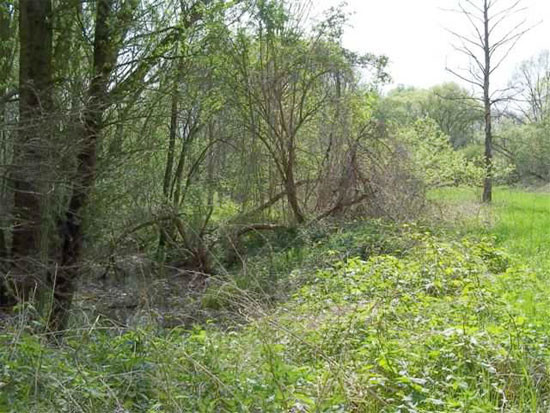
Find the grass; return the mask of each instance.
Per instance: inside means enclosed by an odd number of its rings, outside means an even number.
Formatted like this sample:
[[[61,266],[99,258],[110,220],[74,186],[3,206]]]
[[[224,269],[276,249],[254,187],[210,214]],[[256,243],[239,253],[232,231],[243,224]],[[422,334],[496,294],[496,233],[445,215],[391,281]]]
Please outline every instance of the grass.
[[[501,280],[502,286],[501,294],[532,323],[550,335],[550,193],[544,192],[527,191],[520,189],[496,188],[494,195],[494,203],[490,206],[484,206],[478,203],[479,191],[469,188],[455,188],[436,191],[430,196],[441,205],[460,208],[465,205],[477,205],[477,212],[462,221],[467,223],[463,228],[464,233],[489,234],[495,237],[496,244],[516,259],[517,265],[521,267],[520,274],[515,277],[507,277]]]
[[[263,259],[259,255],[249,267],[246,277],[257,277],[260,284],[272,281],[278,290],[285,289],[277,306],[265,306],[258,288],[242,277],[211,288],[205,301],[210,305],[231,308],[247,323],[228,330],[211,323],[188,329],[159,330],[154,328],[125,331],[104,330],[93,326],[68,332],[64,346],[52,347],[44,337],[15,327],[0,334],[0,411],[137,412],[547,412],[550,408],[550,299],[547,228],[550,202],[549,195],[498,189],[493,207],[479,206],[472,190],[455,189],[432,193],[444,212],[461,214],[463,220],[442,226],[396,225],[378,221],[356,222],[335,231],[301,234],[309,241]]]
[[[480,232],[490,233],[496,236],[497,242],[511,253],[539,269],[550,269],[550,193],[528,192],[518,189],[499,188],[495,190],[493,204],[489,207],[478,205],[480,214],[475,215],[477,219],[469,219],[469,229]],[[432,199],[448,204],[454,205],[475,204],[479,198],[479,191],[471,188],[454,188],[441,190],[432,193]],[[487,225],[488,221],[492,225]]]

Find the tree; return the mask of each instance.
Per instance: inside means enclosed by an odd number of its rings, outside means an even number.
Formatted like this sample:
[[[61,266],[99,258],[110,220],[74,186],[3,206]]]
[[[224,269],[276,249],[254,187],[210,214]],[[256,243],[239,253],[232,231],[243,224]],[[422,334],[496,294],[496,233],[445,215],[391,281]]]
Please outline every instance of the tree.
[[[511,51],[522,37],[530,28],[526,26],[526,20],[520,17],[524,9],[523,0],[460,0],[458,6],[458,12],[462,13],[472,29],[470,34],[463,34],[450,30],[459,43],[454,48],[467,57],[470,62],[469,68],[464,72],[448,68],[452,74],[481,90],[481,95],[480,99],[483,103],[484,109],[485,135],[485,175],[482,198],[483,202],[490,203],[492,199],[493,171],[493,111],[496,103],[510,99],[509,89],[494,89],[492,83],[493,75],[500,67]],[[505,23],[510,24],[507,28]]]
[[[74,282],[79,272],[79,267],[82,251],[83,235],[83,227],[82,212],[87,202],[95,180],[97,143],[101,133],[103,114],[108,104],[107,97],[107,89],[111,74],[115,66],[118,52],[113,38],[114,8],[114,0],[98,0],[96,12],[92,77],[88,91],[88,103],[84,113],[84,118],[81,130],[81,136],[77,137],[80,147],[77,153],[77,167],[65,216],[59,221],[59,233],[61,241],[61,249],[59,259],[59,271],[50,274],[50,281],[53,286],[54,297],[51,315],[51,329],[55,331],[63,330],[67,323],[68,312],[71,306],[74,293]]]
[[[208,257],[202,239],[212,211],[212,201],[208,201],[207,211],[198,220],[197,228],[188,228],[193,226],[189,222],[187,230],[182,224],[180,216],[189,197],[192,183],[196,180],[207,157],[219,140],[210,133],[206,137],[204,133],[214,116],[223,106],[223,97],[219,93],[219,80],[210,62],[218,56],[219,43],[223,37],[215,24],[206,24],[204,20],[211,22],[224,15],[219,10],[206,8],[209,3],[201,0],[186,8],[182,3],[179,17],[183,31],[182,35],[174,44],[173,59],[167,61],[167,74],[163,80],[169,85],[169,128],[162,189],[163,204],[174,219],[158,222],[160,227],[158,256],[164,259],[164,247],[169,242],[173,248],[177,244],[177,240],[182,243],[187,254],[187,263],[193,262],[193,269],[205,273],[209,271]],[[208,188],[208,199],[212,198],[212,190]]]
[[[479,184],[483,175],[482,168],[467,160],[461,152],[454,150],[448,138],[432,118],[418,119],[413,125],[400,129],[397,134],[399,141],[407,150],[411,162],[414,175],[419,178],[426,188],[438,188],[448,186]]]
[[[431,88],[426,104],[426,114],[435,121],[444,133],[449,136],[450,141],[454,148],[461,148],[473,142],[475,138],[476,134],[483,122],[483,108],[478,101],[472,98],[472,94],[467,90],[454,83],[446,83]]]
[[[295,223],[300,224],[306,221],[305,207],[299,195],[299,165],[306,162],[299,162],[299,154],[307,151],[305,147],[312,128],[325,109],[341,98],[334,91],[343,86],[344,72],[353,70],[354,65],[363,65],[378,69],[377,75],[381,76],[386,60],[372,55],[361,57],[348,53],[339,45],[343,21],[338,9],[310,33],[304,27],[299,3],[275,1],[258,2],[252,33],[241,32],[234,43],[234,79],[231,83],[235,91],[234,101],[249,132],[265,148],[278,176]],[[334,147],[329,142],[329,150]]]
[[[320,108],[326,96],[315,91],[319,78],[327,74],[329,67],[314,61],[320,56],[316,54],[317,42],[306,40],[301,32],[299,17],[289,15],[283,4],[275,1],[258,4],[256,42],[247,36],[240,36],[235,55],[237,60],[238,89],[241,93],[239,103],[250,131],[260,140],[270,154],[280,176],[295,222],[302,223],[306,220],[299,201],[295,177],[296,168],[299,132]]]
[[[525,182],[548,182],[550,178],[550,166],[548,160],[550,156],[550,141],[549,137],[550,125],[550,52],[546,50],[520,64],[513,75],[510,85],[516,92],[513,102],[509,107],[506,113],[507,119],[500,124],[499,141],[495,148],[506,157],[506,159],[514,165],[518,178]]]
[[[483,121],[483,110],[478,101],[474,99],[469,91],[454,83],[446,83],[427,89],[405,88],[399,87],[389,92],[387,96],[381,99],[378,110],[378,116],[385,122],[399,127],[410,126],[419,119],[428,117],[434,120],[442,131],[447,135],[455,148],[461,148],[472,142],[479,126]]]
[[[13,108],[15,105],[11,102],[18,92],[15,83],[15,77],[17,46],[17,18],[14,5],[12,1],[6,1],[0,4],[0,125],[0,165],[8,165],[11,161],[10,143],[12,133],[6,126],[14,112]],[[9,211],[10,198],[7,175],[3,167],[0,176],[0,219],[0,260],[5,260],[8,256],[7,229],[9,225]],[[5,288],[0,280],[0,291]],[[0,268],[4,267],[5,262],[0,261]]]
[[[550,117],[550,50],[544,50],[539,55],[521,63],[513,77],[513,85],[518,90],[519,96],[515,100],[519,103],[518,107],[521,114],[526,121],[530,122],[539,123],[547,121]]]
[[[550,182],[550,141],[549,137],[550,127],[546,122],[536,123],[517,124],[517,122],[506,122],[499,132],[499,142],[508,155],[507,158],[514,166],[517,176],[522,182],[530,184]]]
[[[11,253],[15,293],[26,301],[43,280],[40,274],[44,274],[43,259],[41,255],[42,195],[44,183],[42,179],[44,164],[44,147],[49,140],[51,128],[47,120],[52,108],[52,6],[50,0],[21,0],[19,4],[19,41],[20,47],[19,70],[19,132],[13,148],[13,168],[11,177],[14,200],[13,205],[14,217]]]
[[[19,4],[19,106],[18,135],[13,144],[13,157],[10,175],[13,209],[11,256],[15,293],[24,300],[28,300],[33,289],[54,293],[49,327],[54,330],[64,330],[74,293],[74,283],[81,271],[84,231],[84,213],[93,190],[97,172],[97,155],[100,139],[103,133],[105,114],[114,103],[122,100],[129,85],[138,93],[143,89],[135,84],[142,81],[159,60],[159,49],[173,41],[176,28],[163,31],[164,36],[145,36],[134,27],[136,11],[140,3],[135,0],[99,0],[92,5],[86,5],[70,0],[61,1],[53,12],[51,0],[22,0]],[[140,49],[142,60],[130,59],[129,49],[133,50],[137,41],[145,39],[155,39]],[[54,50],[58,60],[69,57],[66,53],[74,52],[80,59],[64,66],[58,61],[53,65]],[[75,36],[71,42],[61,36],[53,37],[54,27],[64,29],[68,36]],[[87,54],[80,51],[87,47],[88,34],[93,34],[92,52]],[[129,35],[135,35],[136,40],[125,50]],[[54,67],[60,80],[52,82]],[[2,19],[3,38],[6,24]],[[8,11],[14,13],[13,6],[8,5]],[[83,26],[75,31],[75,24]],[[121,62],[118,58],[125,52]]]

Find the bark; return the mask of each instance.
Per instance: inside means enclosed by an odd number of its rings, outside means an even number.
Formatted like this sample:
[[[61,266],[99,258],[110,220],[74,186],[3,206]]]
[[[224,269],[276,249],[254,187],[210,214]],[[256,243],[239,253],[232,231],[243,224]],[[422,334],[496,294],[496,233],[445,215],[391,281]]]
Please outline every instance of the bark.
[[[297,190],[294,180],[292,176],[286,178],[285,187],[287,195],[287,199],[289,203],[291,209],[293,213],[294,219],[296,223],[301,224],[305,222],[305,218],[301,210],[298,199]]]
[[[170,201],[171,195],[171,184],[173,177],[173,169],[175,154],[175,149],[178,115],[178,91],[177,82],[175,82],[173,89],[171,100],[171,114],[170,119],[169,142],[164,178],[163,185],[163,195],[166,202]],[[158,252],[157,251],[159,258],[162,258],[164,253],[164,248],[169,237],[168,230],[165,225],[160,225]]]
[[[51,84],[52,72],[51,61],[52,49],[51,4],[50,0],[20,0],[19,25],[20,54],[19,63],[19,134],[14,145],[13,168],[11,176],[14,199],[14,217],[11,254],[13,270],[15,293],[23,300],[29,300],[32,289],[37,287],[44,269],[40,264],[41,224],[41,199],[40,170],[42,166],[42,147],[48,143],[48,127],[47,123],[48,113],[51,109]]]
[[[482,201],[486,203],[492,203],[493,160],[492,126],[491,105],[486,102],[485,105],[485,169],[486,167],[484,182],[483,194]]]
[[[484,73],[484,82],[483,86],[484,104],[485,126],[485,165],[486,169],[485,174],[482,201],[489,204],[492,200],[492,184],[493,164],[492,141],[492,123],[490,87],[491,60],[490,35],[490,30],[489,26],[490,22],[489,13],[489,7],[488,0],[484,0],[484,56],[485,60]]]
[[[114,44],[112,28],[113,6],[113,0],[97,0],[93,63],[93,75],[88,92],[88,105],[85,110],[84,123],[82,127],[81,146],[77,157],[78,163],[71,196],[66,214],[59,226],[59,234],[62,241],[61,252],[57,271],[50,275],[50,281],[53,287],[53,302],[49,326],[52,331],[62,331],[67,327],[68,317],[75,290],[75,282],[79,274],[84,235],[82,213],[88,201],[95,182],[96,170],[97,142],[101,135],[103,114],[108,105],[107,98],[107,90],[110,77],[116,63],[116,48]]]
[[[11,79],[14,61],[15,49],[15,42],[12,42],[16,35],[16,27],[14,13],[7,10],[7,5],[0,4],[0,56],[6,57],[4,59],[0,59],[0,85],[5,86],[8,84]],[[0,105],[4,104],[6,101],[12,97],[13,90],[0,90]]]
[[[167,200],[170,196],[170,188],[171,186],[173,169],[175,153],[175,146],[177,126],[178,118],[178,94],[177,87],[175,84],[174,89],[172,96],[171,109],[170,125],[169,136],[169,144],[163,186],[163,194]]]
[[[0,60],[0,160],[1,164],[8,164],[10,160],[8,140],[9,136],[8,132],[5,127],[5,119],[6,105],[11,98],[17,94],[17,89],[8,87],[13,82],[13,77],[14,45],[17,42],[9,42],[16,37],[15,28],[15,19],[13,13],[0,4],[0,56],[5,56],[6,58]],[[3,171],[0,177],[0,273],[5,273],[8,269],[8,245],[6,241],[6,232],[4,229],[9,227],[10,223],[8,218],[11,206],[11,196],[9,196],[7,176]],[[0,280],[0,307],[9,306],[11,301],[5,281],[2,277]]]
[[[8,257],[8,249],[4,230],[0,228],[0,273],[3,268],[5,262]],[[0,281],[0,289],[4,288],[3,287],[2,283]]]
[[[293,213],[296,223],[301,224],[305,222],[305,218],[301,210],[298,199],[297,187],[294,176],[295,154],[295,149],[293,145],[290,145],[288,162],[285,173],[285,188],[287,195],[287,199],[290,207]]]

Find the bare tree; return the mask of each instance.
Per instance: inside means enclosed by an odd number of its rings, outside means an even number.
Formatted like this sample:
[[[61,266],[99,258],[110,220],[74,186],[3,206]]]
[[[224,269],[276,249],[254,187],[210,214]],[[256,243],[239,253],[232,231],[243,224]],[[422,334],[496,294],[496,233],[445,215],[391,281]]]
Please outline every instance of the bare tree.
[[[463,14],[470,26],[470,33],[464,34],[449,30],[457,41],[455,49],[467,57],[470,62],[469,67],[464,70],[446,69],[452,74],[482,91],[481,100],[484,106],[485,132],[485,165],[486,169],[482,200],[487,203],[492,202],[493,168],[493,135],[492,126],[494,105],[499,102],[510,99],[511,88],[497,89],[492,87],[493,74],[498,70],[522,37],[532,26],[527,26],[527,20],[521,16],[525,10],[524,0],[459,0],[457,12]]]
[[[514,76],[513,81],[514,86],[518,89],[519,97],[517,100],[522,117],[529,122],[543,122],[547,120],[550,115],[550,50],[544,50],[537,56],[523,62],[518,68]]]

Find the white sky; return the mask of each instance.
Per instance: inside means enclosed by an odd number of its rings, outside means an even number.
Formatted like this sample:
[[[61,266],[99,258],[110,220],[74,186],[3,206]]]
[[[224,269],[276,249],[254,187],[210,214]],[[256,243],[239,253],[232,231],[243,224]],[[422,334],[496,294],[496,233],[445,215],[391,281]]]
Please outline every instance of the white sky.
[[[453,68],[465,67],[465,61],[460,59],[452,46],[454,39],[445,29],[449,27],[455,31],[468,33],[471,28],[463,15],[444,10],[456,7],[458,0],[347,0],[348,10],[354,13],[350,21],[351,27],[347,28],[343,41],[346,47],[358,52],[371,52],[387,55],[390,59],[390,71],[395,85],[401,84],[422,87],[428,87],[446,81],[453,80],[466,85],[445,70],[446,66]],[[495,75],[494,79],[497,86],[501,87],[506,85],[511,77],[515,67],[522,61],[545,49],[550,49],[550,0],[525,0],[525,4],[528,8],[525,14],[530,24],[540,23],[524,36]],[[313,0],[315,13],[319,10],[340,4],[342,0]]]

